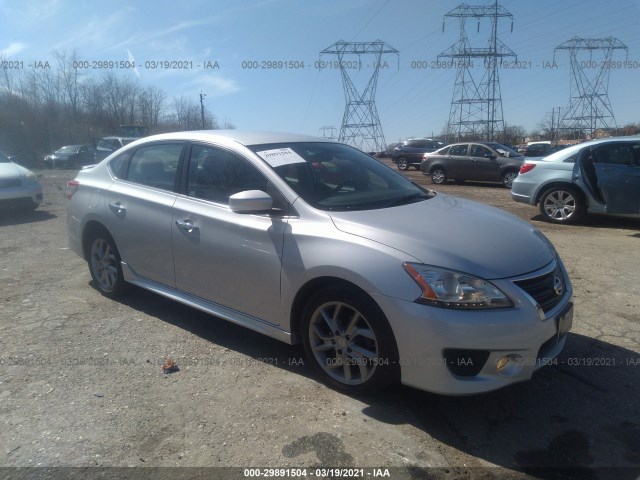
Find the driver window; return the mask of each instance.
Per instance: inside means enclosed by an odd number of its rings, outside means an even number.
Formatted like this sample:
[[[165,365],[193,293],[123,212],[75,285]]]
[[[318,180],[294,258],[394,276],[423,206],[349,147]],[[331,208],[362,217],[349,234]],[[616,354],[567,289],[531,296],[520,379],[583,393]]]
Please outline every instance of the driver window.
[[[468,145],[465,144],[461,145],[455,145],[451,147],[449,151],[449,155],[466,155],[467,151],[467,146]]]
[[[471,150],[471,156],[478,157],[483,157],[487,154],[488,154],[492,153],[485,147],[480,145],[472,145]]]
[[[268,181],[257,169],[246,160],[236,156],[224,150],[213,147],[200,145],[194,145],[191,150],[187,183],[187,192],[189,196],[228,205],[229,197],[233,194],[248,190],[259,190],[267,192]]]

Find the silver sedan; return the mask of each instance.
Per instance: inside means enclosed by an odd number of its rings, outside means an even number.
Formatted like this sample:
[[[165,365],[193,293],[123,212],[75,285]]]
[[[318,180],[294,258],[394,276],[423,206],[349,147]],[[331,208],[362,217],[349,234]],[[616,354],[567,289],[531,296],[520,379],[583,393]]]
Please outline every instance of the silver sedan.
[[[95,166],[84,168],[69,185],[68,228],[71,248],[86,259],[97,291],[114,297],[132,283],[290,344],[300,342],[318,377],[331,386],[350,393],[370,392],[397,382],[442,394],[470,394],[492,390],[529,379],[537,368],[554,362],[565,343],[573,316],[572,287],[565,268],[550,242],[531,225],[495,208],[422,189],[373,158],[347,145],[319,138],[284,134],[228,132],[184,132],[148,137],[128,145]]]
[[[39,206],[43,198],[42,188],[35,174],[31,171],[11,161],[10,159],[0,152],[0,207],[11,208],[22,210],[33,210]]]

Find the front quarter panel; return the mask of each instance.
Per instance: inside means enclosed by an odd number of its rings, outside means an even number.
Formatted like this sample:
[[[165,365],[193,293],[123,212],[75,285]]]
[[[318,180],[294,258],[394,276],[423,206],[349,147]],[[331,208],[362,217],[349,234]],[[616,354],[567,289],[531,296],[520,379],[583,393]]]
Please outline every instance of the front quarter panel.
[[[285,236],[282,265],[283,328],[291,332],[290,315],[296,295],[304,285],[315,279],[329,277],[342,280],[353,284],[372,295],[391,296],[413,301],[419,297],[420,289],[404,270],[402,266],[403,262],[418,260],[406,254],[382,244],[355,235],[339,231],[333,224],[329,216],[323,212],[312,214],[289,220],[290,229]]]

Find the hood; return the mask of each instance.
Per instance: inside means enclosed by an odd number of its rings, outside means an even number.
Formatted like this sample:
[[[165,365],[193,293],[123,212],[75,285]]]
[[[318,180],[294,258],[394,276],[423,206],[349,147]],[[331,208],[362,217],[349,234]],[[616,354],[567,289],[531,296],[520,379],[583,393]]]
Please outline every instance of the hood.
[[[516,217],[499,209],[461,198],[439,194],[429,200],[388,209],[347,212],[328,212],[337,228],[341,231],[369,239],[401,251],[425,264],[456,270],[488,279],[505,278],[525,274],[543,267],[553,260],[555,255],[553,248],[546,238],[532,226]]]
[[[6,179],[4,180],[13,179],[21,179],[30,171],[25,168],[18,165],[10,162],[11,163],[0,163],[0,179]]]

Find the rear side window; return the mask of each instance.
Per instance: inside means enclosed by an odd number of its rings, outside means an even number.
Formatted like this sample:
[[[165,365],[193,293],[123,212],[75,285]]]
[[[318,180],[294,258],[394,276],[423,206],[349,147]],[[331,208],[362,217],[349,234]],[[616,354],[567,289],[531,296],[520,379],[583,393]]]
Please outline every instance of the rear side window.
[[[625,143],[612,143],[594,149],[594,162],[597,163],[630,166],[638,165],[638,152],[639,144]]]
[[[468,145],[465,144],[461,145],[457,145],[451,146],[450,150],[449,151],[449,155],[457,155],[462,156],[466,155],[467,151],[467,146]]]
[[[144,185],[169,191],[173,191],[176,177],[177,169],[183,147],[182,144],[157,144],[148,146],[141,147],[136,150],[131,159],[126,178],[127,180]]]

